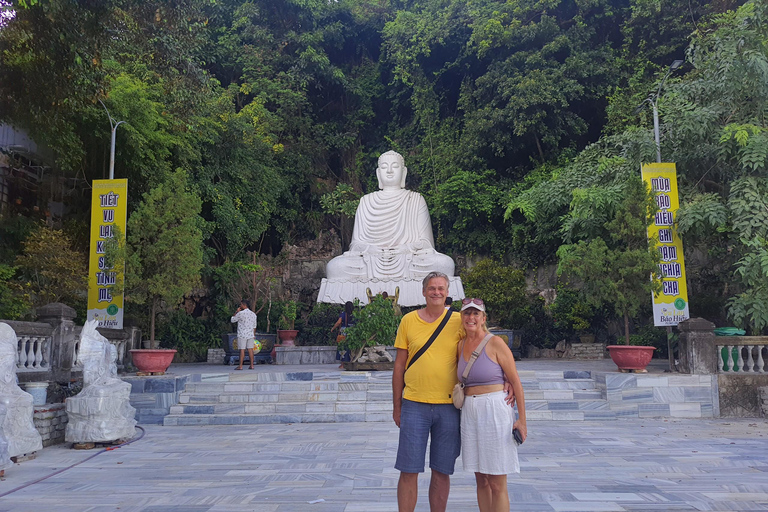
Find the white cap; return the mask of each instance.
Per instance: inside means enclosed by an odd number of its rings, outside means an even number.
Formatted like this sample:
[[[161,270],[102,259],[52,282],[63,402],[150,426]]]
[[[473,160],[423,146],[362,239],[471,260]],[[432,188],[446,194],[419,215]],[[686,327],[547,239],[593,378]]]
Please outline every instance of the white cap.
[[[486,310],[484,304],[481,299],[477,299],[473,298],[467,299],[466,298],[462,300],[462,306],[460,311],[463,311],[469,308],[474,308],[480,311],[485,312]],[[475,301],[481,301],[479,303]],[[469,302],[464,303],[468,300]]]

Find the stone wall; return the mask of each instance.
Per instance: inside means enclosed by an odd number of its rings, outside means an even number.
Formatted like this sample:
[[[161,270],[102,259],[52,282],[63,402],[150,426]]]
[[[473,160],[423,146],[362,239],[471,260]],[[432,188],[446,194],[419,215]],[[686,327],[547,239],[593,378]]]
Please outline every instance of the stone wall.
[[[225,350],[221,348],[212,348],[208,349],[207,356],[207,364],[212,364],[223,365],[226,354]]]
[[[343,250],[339,237],[334,230],[321,233],[315,240],[306,241],[296,245],[286,245],[281,254],[285,256],[287,261],[283,268],[282,283],[284,290],[288,292],[293,299],[306,303],[310,303],[316,301],[321,281],[326,276],[325,271],[326,265],[332,258],[341,254]]]
[[[765,417],[760,389],[768,385],[768,374],[748,374],[720,373],[718,378],[720,410],[722,417]]]
[[[33,418],[35,427],[42,437],[43,447],[59,444],[65,442],[65,432],[68,419],[64,403],[57,404],[47,404],[40,406],[35,406]]]
[[[570,344],[565,353],[565,358],[581,360],[587,360],[604,359],[606,356],[606,345],[602,343],[591,343],[587,344],[583,343],[573,343],[575,344]]]
[[[761,407],[762,417],[768,418],[768,386],[759,388],[759,394],[761,403]]]

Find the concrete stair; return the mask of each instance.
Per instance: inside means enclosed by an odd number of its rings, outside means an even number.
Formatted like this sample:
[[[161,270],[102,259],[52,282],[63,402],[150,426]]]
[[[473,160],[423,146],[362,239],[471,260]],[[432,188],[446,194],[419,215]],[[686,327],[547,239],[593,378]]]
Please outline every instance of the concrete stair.
[[[169,425],[244,424],[335,422],[369,422],[392,421],[391,372],[343,372],[244,373],[201,375],[187,383],[177,405],[172,406],[163,423]],[[589,371],[520,371],[526,398],[528,420],[566,420],[615,419],[605,398],[605,386],[598,383]]]

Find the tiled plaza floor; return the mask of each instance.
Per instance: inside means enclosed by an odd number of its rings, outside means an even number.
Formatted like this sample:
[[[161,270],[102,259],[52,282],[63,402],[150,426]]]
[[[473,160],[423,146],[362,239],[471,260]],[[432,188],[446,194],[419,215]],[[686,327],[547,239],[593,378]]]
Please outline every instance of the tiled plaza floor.
[[[127,446],[101,454],[78,466],[0,498],[0,512],[83,512],[87,511],[198,512],[274,512],[297,511],[324,512],[372,512],[396,510],[396,484],[398,474],[393,468],[398,432],[393,423],[347,423],[240,426],[173,427],[147,426],[145,437]],[[768,422],[761,420],[633,420],[600,422],[532,422],[529,439],[520,450],[522,473],[509,478],[509,489],[514,511],[718,511],[737,510],[768,511]],[[74,451],[62,445],[44,449],[36,459],[13,466],[0,484],[0,494],[92,456],[94,452]],[[476,511],[473,475],[463,472],[459,461],[448,505],[450,511]],[[426,494],[427,476],[422,477],[418,511],[429,510]]]

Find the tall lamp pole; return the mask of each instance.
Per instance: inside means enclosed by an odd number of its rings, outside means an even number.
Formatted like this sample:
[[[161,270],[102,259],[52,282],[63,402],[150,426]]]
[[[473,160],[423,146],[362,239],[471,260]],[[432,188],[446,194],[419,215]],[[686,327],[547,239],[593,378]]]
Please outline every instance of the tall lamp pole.
[[[110,180],[114,179],[114,164],[115,154],[116,132],[117,127],[126,121],[116,122],[112,117],[103,102],[99,99],[107,114],[110,122],[111,128],[111,141],[110,154],[109,177]]]
[[[672,72],[681,66],[685,62],[682,60],[675,60],[669,67],[656,92],[649,95],[635,110],[635,115],[642,111],[646,102],[652,106],[654,126],[654,134],[657,156],[657,162],[661,164],[660,133],[658,106],[658,100],[659,100],[663,85]]]

